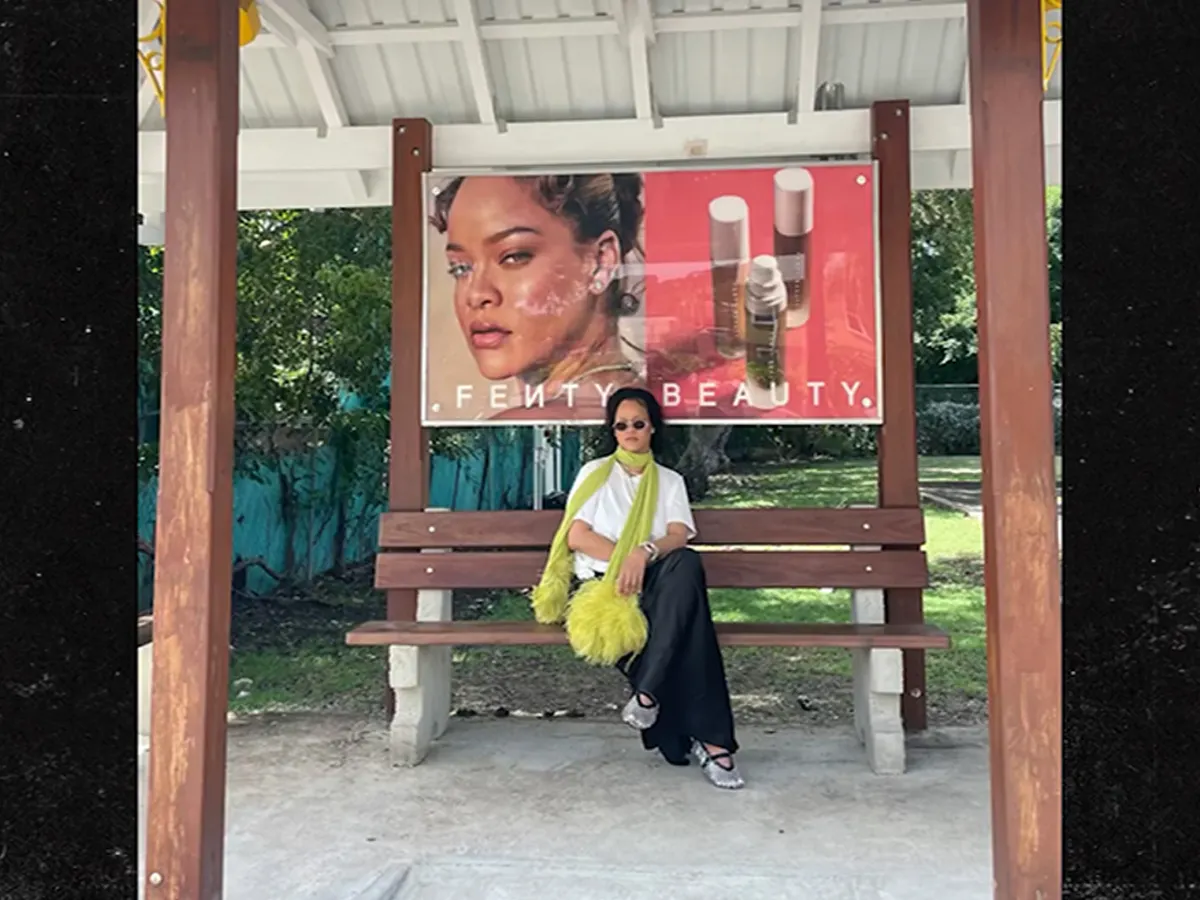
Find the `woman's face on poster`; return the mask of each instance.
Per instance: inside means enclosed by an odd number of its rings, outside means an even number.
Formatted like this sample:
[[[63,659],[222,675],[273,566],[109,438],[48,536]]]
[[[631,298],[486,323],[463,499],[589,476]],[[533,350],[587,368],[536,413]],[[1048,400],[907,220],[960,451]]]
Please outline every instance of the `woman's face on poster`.
[[[458,189],[447,218],[446,253],[449,272],[454,281],[454,307],[461,328],[482,375],[490,380],[502,380],[553,364],[582,339],[596,318],[606,316],[605,297],[620,258],[617,240],[612,231],[585,245],[576,241],[571,221],[538,204],[530,190],[512,177],[467,177]]]

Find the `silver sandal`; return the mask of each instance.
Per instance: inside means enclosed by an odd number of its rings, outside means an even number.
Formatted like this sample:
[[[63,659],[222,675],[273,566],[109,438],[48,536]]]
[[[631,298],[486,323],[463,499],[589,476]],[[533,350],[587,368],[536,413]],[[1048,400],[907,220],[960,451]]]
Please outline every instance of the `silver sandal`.
[[[692,752],[700,766],[702,772],[711,783],[718,788],[735,790],[744,787],[745,782],[733,760],[733,754],[726,751],[713,754],[709,753],[701,742],[693,740]],[[726,768],[718,761],[728,759],[733,764],[731,768]]]
[[[659,706],[656,701],[653,706],[647,707],[640,702],[639,698],[640,694],[636,691],[623,708],[621,716],[623,722],[636,730],[643,731],[653,726],[657,720],[659,710]]]

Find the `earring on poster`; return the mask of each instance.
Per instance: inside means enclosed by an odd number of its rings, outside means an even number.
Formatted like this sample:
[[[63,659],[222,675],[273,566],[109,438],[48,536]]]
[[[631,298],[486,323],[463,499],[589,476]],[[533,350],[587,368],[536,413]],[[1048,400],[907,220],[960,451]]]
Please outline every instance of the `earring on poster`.
[[[599,295],[604,293],[609,287],[612,277],[612,273],[601,264],[596,266],[593,272],[593,278],[590,287],[592,293]]]

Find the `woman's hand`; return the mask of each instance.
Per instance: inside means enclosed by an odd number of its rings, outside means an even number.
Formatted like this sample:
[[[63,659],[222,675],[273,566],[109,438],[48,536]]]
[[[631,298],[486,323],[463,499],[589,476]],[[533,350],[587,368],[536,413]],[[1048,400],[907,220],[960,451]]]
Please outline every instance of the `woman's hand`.
[[[619,571],[616,584],[619,594],[627,596],[641,594],[647,562],[647,552],[639,546],[632,549],[626,557]]]

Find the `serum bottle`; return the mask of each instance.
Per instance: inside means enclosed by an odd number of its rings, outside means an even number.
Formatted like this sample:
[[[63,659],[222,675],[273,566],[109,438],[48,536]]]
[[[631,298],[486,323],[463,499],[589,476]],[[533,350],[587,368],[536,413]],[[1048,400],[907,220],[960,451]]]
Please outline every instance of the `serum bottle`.
[[[748,205],[741,196],[725,195],[713,199],[709,205],[710,260],[712,277],[714,331],[717,351],[723,358],[734,359],[744,356],[744,294],[749,265],[749,238]]]
[[[811,292],[810,237],[813,224],[813,180],[809,171],[803,168],[780,169],[774,176],[774,253],[782,275],[787,295],[787,308],[786,323],[789,328],[802,325],[809,320]]]
[[[788,297],[778,262],[774,257],[764,255],[754,257],[745,294],[746,324],[746,386],[751,405],[760,409],[773,409],[787,401],[788,393],[785,376],[785,328]]]

